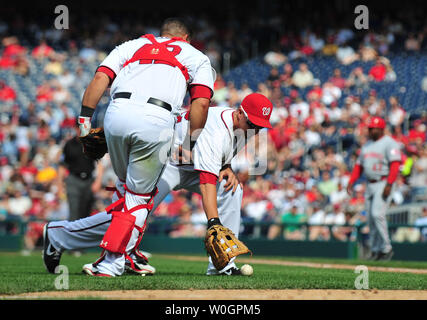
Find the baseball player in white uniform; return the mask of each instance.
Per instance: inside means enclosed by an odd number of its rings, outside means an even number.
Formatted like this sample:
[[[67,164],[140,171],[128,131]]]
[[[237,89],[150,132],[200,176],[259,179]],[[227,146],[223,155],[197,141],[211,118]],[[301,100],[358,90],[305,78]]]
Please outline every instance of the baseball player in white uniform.
[[[112,166],[118,178],[113,204],[107,211],[111,212],[113,219],[100,245],[105,251],[102,261],[98,265],[96,276],[104,276],[121,275],[125,269],[125,262],[132,259],[130,255],[140,240],[148,212],[152,209],[152,199],[157,191],[156,185],[166,164],[172,141],[176,115],[180,113],[183,100],[188,89],[191,97],[190,116],[190,127],[186,137],[187,141],[195,130],[202,129],[206,120],[210,101],[213,93],[213,73],[208,57],[189,44],[189,29],[180,19],[172,18],[166,20],[161,27],[161,37],[155,37],[149,34],[117,46],[102,62],[83,96],[81,113],[79,117],[80,136],[88,135],[91,125],[91,117],[103,93],[110,86],[111,101],[106,112],[104,120],[104,129]],[[59,253],[46,241],[43,258],[47,270],[53,273]],[[46,226],[46,230],[56,227],[53,223]]]
[[[369,139],[362,147],[357,161],[353,169],[347,188],[347,192],[351,195],[354,184],[363,172],[367,179],[367,185],[365,194],[366,208],[368,216],[369,233],[371,254],[370,260],[390,260],[393,255],[393,251],[390,241],[386,216],[386,212],[392,198],[391,196],[393,185],[399,173],[399,169],[401,161],[401,154],[399,145],[392,137],[383,134],[386,126],[385,120],[379,117],[370,117],[368,121]]]
[[[153,211],[172,190],[184,189],[202,194],[203,208],[207,211],[217,212],[219,218],[208,218],[208,225],[218,222],[231,229],[237,237],[239,233],[241,205],[243,192],[240,186],[236,184],[234,189],[230,190],[229,181],[223,180],[218,183],[218,177],[230,168],[231,161],[235,154],[243,147],[250,136],[258,133],[261,128],[271,128],[269,120],[273,106],[266,97],[257,93],[249,95],[243,100],[240,109],[221,107],[210,108],[205,126],[197,140],[192,153],[193,163],[183,165],[175,156],[169,161],[157,185],[159,191],[154,198]],[[65,250],[86,248],[98,246],[111,221],[111,214],[105,211],[90,217],[76,221],[62,221],[53,223],[48,230],[48,237],[50,242],[59,253]],[[188,112],[178,117],[175,134],[174,150],[180,150],[185,138],[189,123]],[[240,275],[240,269],[235,265],[234,259],[222,270],[216,270],[210,258],[206,274]],[[137,262],[138,252],[133,252],[137,257],[126,264],[127,270],[143,274],[154,273],[155,269],[147,264],[143,265]],[[90,274],[97,274],[99,262],[83,266],[83,272]],[[109,274],[114,275],[115,270],[111,269]],[[224,175],[233,176],[232,171]]]

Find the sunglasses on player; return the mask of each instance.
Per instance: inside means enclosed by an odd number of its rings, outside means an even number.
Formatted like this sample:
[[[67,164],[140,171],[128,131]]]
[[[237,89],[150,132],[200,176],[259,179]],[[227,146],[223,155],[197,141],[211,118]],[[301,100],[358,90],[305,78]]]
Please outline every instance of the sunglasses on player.
[[[263,127],[253,124],[249,119],[249,118],[246,112],[245,112],[243,108],[240,108],[244,114],[246,118],[247,125],[249,129],[254,129],[259,130],[263,129]]]

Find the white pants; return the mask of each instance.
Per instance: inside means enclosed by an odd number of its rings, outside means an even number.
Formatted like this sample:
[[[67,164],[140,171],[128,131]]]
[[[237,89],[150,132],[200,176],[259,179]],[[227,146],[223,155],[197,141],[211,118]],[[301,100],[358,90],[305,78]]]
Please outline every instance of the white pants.
[[[75,221],[63,221],[53,222],[49,224],[48,235],[50,240],[55,248],[61,251],[81,249],[96,247],[99,245],[111,221],[111,215],[104,211],[89,217]],[[168,163],[157,185],[159,193],[154,197],[154,204],[153,213],[156,208],[172,190],[186,189],[188,191],[200,193],[199,184],[199,176],[198,172],[192,171],[186,171]],[[240,225],[240,215],[243,192],[240,185],[234,193],[224,189],[225,179],[217,185],[217,198],[219,217],[223,225],[231,229],[238,238]],[[104,264],[104,268],[103,272],[110,274],[121,274],[121,259],[125,258],[112,255],[108,264]],[[207,270],[207,274],[214,274],[218,273],[210,258]],[[221,271],[225,271],[235,266],[234,260]],[[144,219],[143,225],[145,222],[146,215]]]
[[[110,157],[113,169],[119,180],[125,182],[125,209],[130,210],[136,207],[145,205],[151,198],[150,193],[154,190],[168,159],[172,142],[175,123],[175,118],[173,114],[163,108],[147,103],[138,103],[132,100],[118,98],[111,101],[106,112],[104,120],[104,129]],[[99,272],[114,275],[121,275],[125,269],[125,255],[106,251],[105,257],[97,266]],[[148,214],[148,209],[140,208],[132,212],[136,219],[135,226],[142,228]],[[126,247],[126,253],[130,253],[137,243],[140,231],[134,227]]]
[[[386,215],[387,210],[391,202],[394,188],[387,199],[383,200],[382,194],[387,182],[384,180],[381,181],[367,184],[365,197],[366,201],[366,206],[369,230],[369,238],[371,251],[387,253],[392,249],[391,242],[388,230]]]

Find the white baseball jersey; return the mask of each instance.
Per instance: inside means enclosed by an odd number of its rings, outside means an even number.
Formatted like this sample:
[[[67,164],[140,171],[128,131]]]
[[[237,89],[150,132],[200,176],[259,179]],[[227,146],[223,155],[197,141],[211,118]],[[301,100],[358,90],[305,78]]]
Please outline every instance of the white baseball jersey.
[[[197,140],[192,153],[194,165],[181,165],[183,170],[207,172],[214,174],[218,176],[221,169],[225,164],[230,164],[234,156],[245,143],[239,140],[244,136],[238,136],[234,134],[233,125],[233,120],[232,116],[234,109],[226,107],[209,107],[208,116],[203,130],[200,134]],[[186,119],[186,113],[183,113],[178,119],[175,130],[174,149],[182,144],[187,133],[189,119]],[[172,165],[180,165],[177,161],[170,159]]]
[[[166,47],[169,52],[171,52],[181,66],[187,68],[184,73],[170,58],[166,59],[160,58],[160,60],[146,59],[148,57],[155,57],[159,50],[154,47],[152,41],[144,35],[140,38],[128,41],[116,47],[104,60],[99,66],[98,71],[103,71],[113,80],[110,92],[112,98],[116,92],[130,92],[141,97],[141,99],[153,97],[168,103],[172,106],[172,113],[179,112],[187,90],[187,86],[196,85],[200,85],[209,88],[213,93],[213,77],[212,68],[208,57],[183,40],[176,40],[171,42],[171,38],[161,37],[151,38],[160,43],[167,42]]]
[[[376,141],[369,140],[367,143],[362,146],[360,154],[356,163],[363,167],[363,172],[369,180],[378,180],[388,175],[389,173],[389,166],[392,161],[401,161],[401,154],[399,144],[394,139],[386,135]]]

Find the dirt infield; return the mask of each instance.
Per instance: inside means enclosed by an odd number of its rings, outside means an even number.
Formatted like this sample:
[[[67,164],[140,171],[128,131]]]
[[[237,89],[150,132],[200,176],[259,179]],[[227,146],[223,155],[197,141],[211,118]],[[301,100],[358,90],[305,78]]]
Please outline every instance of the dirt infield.
[[[14,296],[6,296],[0,297],[0,299],[75,299],[86,298],[124,300],[235,300],[236,295],[241,300],[427,300],[427,290],[423,291],[407,290],[322,290],[318,289],[314,290],[246,290],[135,290],[113,291],[80,291],[27,293]]]

